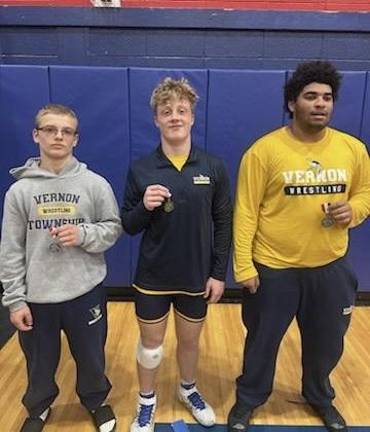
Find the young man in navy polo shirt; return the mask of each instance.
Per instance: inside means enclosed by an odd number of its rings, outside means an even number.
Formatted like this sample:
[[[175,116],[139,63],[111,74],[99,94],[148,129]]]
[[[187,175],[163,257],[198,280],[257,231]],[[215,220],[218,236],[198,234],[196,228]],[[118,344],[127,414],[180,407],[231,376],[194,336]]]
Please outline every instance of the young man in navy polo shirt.
[[[137,351],[137,364],[140,389],[136,416],[131,426],[131,432],[152,432],[154,428],[154,416],[157,400],[154,385],[155,378],[162,356],[162,346],[171,304],[174,308],[177,339],[177,357],[181,380],[178,390],[178,397],[189,409],[200,424],[211,427],[215,422],[215,414],[210,405],[206,403],[195,385],[199,338],[207,310],[207,302],[217,302],[223,294],[231,237],[231,206],[228,177],[223,163],[217,158],[192,145],[191,132],[194,121],[194,112],[197,96],[195,91],[185,79],[177,80],[166,78],[154,90],[151,100],[155,123],[160,133],[160,144],[156,150],[146,157],[133,163],[129,172],[126,187],[124,204],[121,213],[122,224],[126,232],[133,235],[143,232],[134,286],[136,290],[136,313],[140,329],[140,338]]]

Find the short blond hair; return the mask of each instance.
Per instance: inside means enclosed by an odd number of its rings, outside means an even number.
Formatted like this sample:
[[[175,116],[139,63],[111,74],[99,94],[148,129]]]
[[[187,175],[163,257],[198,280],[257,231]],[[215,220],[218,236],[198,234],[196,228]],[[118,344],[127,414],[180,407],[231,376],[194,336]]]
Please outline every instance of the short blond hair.
[[[166,77],[156,86],[152,93],[150,101],[150,105],[154,113],[156,115],[158,106],[167,103],[171,98],[175,96],[180,99],[184,99],[189,101],[191,108],[192,112],[194,112],[197,101],[199,98],[197,94],[195,89],[191,86],[187,79],[183,78],[177,80],[170,77]]]
[[[60,104],[47,104],[38,111],[35,117],[35,128],[38,128],[40,126],[41,120],[42,117],[48,114],[64,115],[73,118],[76,122],[77,126],[75,127],[78,127],[78,119],[76,114],[72,109],[67,106]]]

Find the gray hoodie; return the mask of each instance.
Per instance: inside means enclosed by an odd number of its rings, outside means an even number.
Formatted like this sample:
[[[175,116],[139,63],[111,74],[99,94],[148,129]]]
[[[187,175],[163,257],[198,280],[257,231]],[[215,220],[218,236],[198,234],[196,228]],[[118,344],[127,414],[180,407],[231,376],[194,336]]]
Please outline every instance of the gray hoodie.
[[[57,303],[76,298],[88,292],[103,280],[106,275],[106,266],[103,252],[115,243],[122,231],[118,207],[112,190],[108,182],[102,177],[87,169],[86,165],[74,158],[59,174],[52,173],[39,167],[40,158],[30,158],[23,167],[11,169],[10,173],[18,180],[10,187],[5,196],[1,243],[0,248],[0,276],[4,289],[3,305],[9,307],[12,312],[23,307],[27,302],[42,303]],[[49,233],[50,229],[68,223],[79,225],[80,245],[73,247],[63,247]]]

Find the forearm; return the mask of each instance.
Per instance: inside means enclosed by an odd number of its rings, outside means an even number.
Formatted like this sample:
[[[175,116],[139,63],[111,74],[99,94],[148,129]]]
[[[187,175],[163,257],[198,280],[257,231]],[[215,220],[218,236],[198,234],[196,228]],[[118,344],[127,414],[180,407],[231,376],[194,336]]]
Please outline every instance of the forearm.
[[[351,188],[350,197],[348,201],[352,209],[352,220],[349,227],[355,227],[364,221],[370,214],[370,165],[369,156],[364,145],[362,146],[358,161],[356,170],[353,177],[353,183]]]
[[[221,281],[225,281],[231,245],[232,237],[232,228],[231,224],[232,220],[231,213],[231,207],[230,210],[227,210],[223,217],[218,219],[214,223],[214,241],[213,260],[211,273],[211,277]]]
[[[85,223],[79,225],[81,242],[80,247],[84,249],[86,252],[93,253],[100,253],[104,252],[114,245],[117,240],[122,233],[122,228],[119,219],[116,219],[102,222],[94,223]]]
[[[18,292],[15,296],[9,295],[8,297],[5,291],[2,299],[2,303],[4,307],[8,307],[10,312],[14,312],[19,310],[23,308],[27,305],[25,298],[25,294],[19,295],[19,293]]]
[[[146,229],[150,222],[152,212],[146,209],[142,201],[141,201],[134,207],[129,209],[124,207],[121,210],[121,218],[122,226],[125,232],[131,235],[135,235]]]
[[[4,213],[2,227],[2,234],[0,248],[0,277],[4,290],[2,301],[3,305],[10,308],[10,310],[18,310],[25,306],[26,298],[26,253],[25,249],[26,235],[26,218],[21,212],[13,195],[8,192],[5,199],[4,208]]]
[[[0,276],[4,291],[2,299],[2,303],[4,307],[8,307],[11,311],[15,311],[25,306],[26,302],[26,294],[25,275],[25,271],[24,266],[20,265],[16,265],[16,261],[11,260],[12,264],[5,264],[3,259],[0,260],[1,272]]]
[[[253,243],[257,231],[260,207],[264,194],[267,177],[267,170],[259,158],[248,152],[243,157],[239,171],[234,211],[233,224],[233,244],[234,250],[233,259],[234,275],[237,282],[241,282],[256,276],[257,272],[253,263]]]
[[[244,204],[245,200],[237,199],[234,212],[233,235],[233,259],[234,277],[237,282],[241,282],[258,275],[253,263],[253,241],[257,227],[257,217],[252,215]]]
[[[234,240],[233,266],[234,271],[234,275],[236,282],[240,283],[247,280],[252,278],[258,275],[257,271],[253,263],[252,253],[251,252],[251,248],[246,245],[242,248],[238,248],[236,245],[237,242]]]
[[[359,199],[354,198],[349,200],[349,203],[352,209],[352,220],[350,224],[351,228],[356,226],[360,224],[366,220],[369,217],[370,213],[370,192],[369,195],[367,199]]]
[[[213,259],[211,273],[211,277],[220,281],[224,281],[226,279],[226,275],[230,251],[232,239],[232,206],[229,179],[226,169],[223,163],[222,163],[215,169],[217,181],[215,193],[212,205],[212,216],[214,229],[213,240]]]

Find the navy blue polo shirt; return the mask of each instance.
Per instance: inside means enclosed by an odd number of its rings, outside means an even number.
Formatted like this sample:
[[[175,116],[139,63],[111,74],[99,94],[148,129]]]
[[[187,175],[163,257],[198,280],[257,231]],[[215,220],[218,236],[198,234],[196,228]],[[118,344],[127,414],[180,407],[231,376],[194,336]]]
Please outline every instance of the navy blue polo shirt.
[[[229,180],[223,161],[193,146],[184,167],[179,171],[164,154],[159,146],[152,154],[133,163],[128,174],[125,191],[124,202],[121,212],[122,225],[126,233],[133,235],[143,232],[134,285],[147,291],[180,292],[192,294],[204,292],[206,282],[209,277],[225,281],[231,238],[232,208],[230,194]],[[168,213],[163,205],[150,212],[144,208],[143,199],[146,188],[154,184],[161,184],[170,190],[174,209]]]

